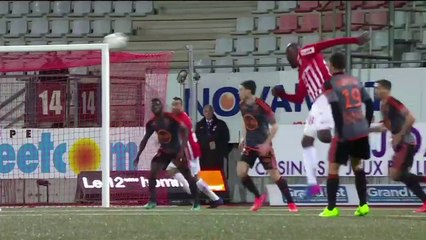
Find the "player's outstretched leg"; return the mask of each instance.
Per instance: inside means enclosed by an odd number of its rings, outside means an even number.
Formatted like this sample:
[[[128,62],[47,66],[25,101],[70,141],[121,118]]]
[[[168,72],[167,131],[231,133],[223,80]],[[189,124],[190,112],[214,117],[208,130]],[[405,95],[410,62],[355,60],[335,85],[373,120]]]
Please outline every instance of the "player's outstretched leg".
[[[223,204],[223,200],[216,194],[212,191],[212,190],[204,180],[196,176],[196,179],[198,179],[196,183],[199,190],[205,194],[211,200],[210,207],[211,208],[216,208]]]
[[[321,212],[319,216],[324,217],[335,217],[339,216],[340,213],[338,208],[336,208],[336,197],[338,189],[339,183],[339,178],[338,174],[329,174],[327,180],[327,190],[328,206]]]
[[[354,214],[356,216],[364,216],[368,214],[369,212],[369,207],[367,203],[367,181],[365,173],[361,165],[361,160],[359,159],[352,159],[351,162],[355,177],[355,184],[357,192],[359,199],[359,205]]]
[[[400,173],[398,178],[398,173],[397,173],[391,169],[391,175],[393,179],[393,180],[402,182],[406,185],[408,189],[414,193],[423,203],[423,205],[414,212],[422,213],[426,213],[426,193],[425,193],[420,185],[420,182],[424,181],[424,177],[415,175],[407,171],[404,171]]]
[[[196,179],[192,176],[190,171],[189,168],[181,167],[179,170],[188,182],[192,197],[193,197],[193,205],[192,210],[197,211],[201,209],[199,198],[199,193],[197,188]]]
[[[162,169],[160,164],[154,160],[151,163],[151,169],[149,181],[149,186],[150,198],[148,202],[148,203],[143,206],[146,209],[152,209],[156,207],[157,205],[156,186],[156,182],[158,174],[160,171]]]
[[[264,194],[261,195],[255,185],[250,176],[248,176],[249,165],[246,162],[240,161],[237,164],[237,174],[245,188],[249,191],[254,194],[255,198],[255,200],[253,206],[251,207],[251,211],[256,211],[260,209],[263,205],[264,202],[266,198],[266,195]]]
[[[303,163],[305,170],[307,178],[308,188],[306,194],[307,198],[311,198],[321,193],[321,188],[317,182],[316,173],[317,158],[317,154],[316,150],[314,146],[314,138],[309,136],[304,135],[302,140],[303,154]]]
[[[271,169],[273,170],[268,170],[268,172],[272,179],[278,187],[280,190],[283,198],[285,198],[288,205],[288,210],[291,212],[298,212],[298,210],[296,205],[294,202],[289,189],[286,179],[280,175],[279,171],[276,169]]]

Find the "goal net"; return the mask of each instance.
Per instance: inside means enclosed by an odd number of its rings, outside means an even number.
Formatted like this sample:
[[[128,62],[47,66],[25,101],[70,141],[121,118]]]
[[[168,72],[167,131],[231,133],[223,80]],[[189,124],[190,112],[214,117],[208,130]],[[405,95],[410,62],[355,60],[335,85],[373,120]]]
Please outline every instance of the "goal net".
[[[108,72],[100,49],[90,50],[86,43],[85,50],[77,50],[53,51],[49,48],[45,51],[40,51],[44,46],[34,46],[35,51],[14,51],[12,46],[7,52],[0,52],[0,188],[0,205],[99,203],[101,199],[102,179],[101,167],[105,159],[102,142],[105,137],[102,133],[103,127],[109,127],[110,179],[111,201],[131,199],[133,185],[124,181],[136,181],[134,167],[132,163],[144,133],[144,122],[150,118],[149,101],[155,97],[165,100],[166,96],[169,63],[172,57],[172,52],[148,53],[110,52],[109,59],[110,91],[106,93],[109,97],[109,112],[104,112],[102,85],[102,80]],[[151,140],[140,162],[139,169],[148,169],[150,157],[156,152],[156,143]],[[102,125],[103,114],[109,114],[110,124]],[[128,177],[118,176],[122,173]]]

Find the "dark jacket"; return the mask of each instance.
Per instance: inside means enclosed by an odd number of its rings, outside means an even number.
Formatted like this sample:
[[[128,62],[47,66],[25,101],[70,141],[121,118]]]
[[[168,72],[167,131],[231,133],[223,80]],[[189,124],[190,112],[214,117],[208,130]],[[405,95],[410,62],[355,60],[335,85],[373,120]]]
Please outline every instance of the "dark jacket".
[[[220,159],[226,158],[229,152],[228,143],[230,139],[229,130],[225,122],[219,119],[214,115],[212,120],[212,124],[209,130],[206,119],[202,118],[196,125],[196,135],[199,142],[201,146],[202,154],[201,160],[200,162],[201,166],[205,166],[206,168],[210,168],[223,166],[223,159],[219,164]],[[216,150],[210,150],[209,142],[214,141],[216,146]]]

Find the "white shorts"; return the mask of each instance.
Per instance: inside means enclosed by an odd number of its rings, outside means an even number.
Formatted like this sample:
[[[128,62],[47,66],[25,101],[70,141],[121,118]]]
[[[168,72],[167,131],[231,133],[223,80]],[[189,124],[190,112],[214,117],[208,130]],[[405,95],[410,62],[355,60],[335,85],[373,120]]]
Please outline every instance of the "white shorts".
[[[192,176],[198,175],[200,171],[200,162],[198,156],[196,159],[192,160],[189,161],[190,166],[189,166]],[[176,165],[172,162],[167,166],[166,170],[177,169]]]
[[[332,111],[328,100],[325,95],[320,95],[312,105],[312,106],[305,124],[304,131],[304,135],[309,136],[315,138],[317,137],[317,132],[321,130],[334,129],[334,120],[332,115]]]

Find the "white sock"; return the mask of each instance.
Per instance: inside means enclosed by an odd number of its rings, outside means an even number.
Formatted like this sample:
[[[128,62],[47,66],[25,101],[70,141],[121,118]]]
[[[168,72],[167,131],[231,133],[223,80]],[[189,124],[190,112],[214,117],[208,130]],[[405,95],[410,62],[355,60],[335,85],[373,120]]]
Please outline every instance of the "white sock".
[[[315,147],[311,146],[312,147],[303,148],[303,162],[306,173],[308,186],[309,185],[316,185],[317,183],[316,175],[317,157],[316,151]]]
[[[179,182],[183,185],[183,188],[186,193],[191,194],[190,187],[189,189],[189,184],[183,175],[179,172],[175,174],[174,177]]]
[[[219,198],[210,188],[202,179],[200,179],[196,182],[198,189],[208,196],[212,201],[216,201],[220,199]]]

